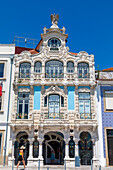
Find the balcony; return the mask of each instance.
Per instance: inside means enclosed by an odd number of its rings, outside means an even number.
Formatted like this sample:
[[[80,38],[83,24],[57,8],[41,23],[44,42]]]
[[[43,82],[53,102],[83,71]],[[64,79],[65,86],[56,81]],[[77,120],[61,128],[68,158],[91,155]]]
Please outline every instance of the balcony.
[[[63,124],[69,124],[69,121],[68,114],[64,113],[60,113],[58,118],[58,116],[52,117],[54,118],[49,118],[49,116],[48,112],[44,112],[46,113],[41,113],[40,118],[40,124],[51,124],[49,125],[56,124],[54,125]]]
[[[28,125],[33,123],[33,114],[31,113],[28,114],[24,113],[12,113],[11,118],[12,125],[13,124],[17,125],[20,124],[20,125],[24,124]]]
[[[80,113],[80,119],[91,119],[91,113]]]

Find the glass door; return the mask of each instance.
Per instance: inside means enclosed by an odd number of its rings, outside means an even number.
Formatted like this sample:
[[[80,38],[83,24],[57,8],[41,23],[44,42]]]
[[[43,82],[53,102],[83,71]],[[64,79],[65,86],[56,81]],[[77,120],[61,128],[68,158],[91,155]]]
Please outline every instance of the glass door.
[[[59,107],[59,103],[60,103],[59,99],[59,95],[50,95],[49,98],[49,118],[55,118],[53,119],[58,118],[59,118],[59,109],[60,111]]]

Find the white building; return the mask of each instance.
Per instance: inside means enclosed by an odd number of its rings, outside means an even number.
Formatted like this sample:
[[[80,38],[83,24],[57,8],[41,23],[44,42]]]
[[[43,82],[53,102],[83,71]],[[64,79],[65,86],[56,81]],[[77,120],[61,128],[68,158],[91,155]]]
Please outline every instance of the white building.
[[[18,155],[19,149],[23,144],[26,148],[24,152],[25,160],[27,165],[36,165],[39,158],[42,162],[42,164],[55,164],[60,165],[64,164],[64,157],[68,164],[74,165],[74,158],[79,155],[81,160],[81,165],[87,165],[91,164],[91,159],[93,159],[94,166],[95,165],[99,164],[98,141],[98,129],[96,109],[96,87],[95,78],[94,55],[88,53],[83,51],[76,53],[69,52],[69,49],[66,45],[66,40],[68,36],[65,32],[65,28],[60,29],[57,25],[58,16],[52,16],[52,26],[48,29],[44,27],[44,32],[41,36],[41,40],[36,49],[29,51],[24,51],[14,56],[14,75],[12,101],[13,99],[11,121],[10,125],[11,129],[10,144],[10,151],[12,147],[12,155],[9,155],[9,163],[12,157],[15,159],[15,164],[17,164]],[[51,153],[54,152],[55,159],[51,162]],[[37,49],[41,50],[39,53]]]
[[[13,66],[12,64],[13,64],[12,62],[15,51],[15,45],[13,44],[0,44],[0,89],[2,86],[2,97],[0,94],[0,165],[3,165],[3,162],[7,164],[8,158],[8,145],[10,134],[9,124],[10,118],[10,106],[11,100],[10,102],[11,83],[12,85],[11,79],[12,75],[11,70]],[[5,154],[5,159],[4,157]],[[6,147],[6,151],[5,149]]]

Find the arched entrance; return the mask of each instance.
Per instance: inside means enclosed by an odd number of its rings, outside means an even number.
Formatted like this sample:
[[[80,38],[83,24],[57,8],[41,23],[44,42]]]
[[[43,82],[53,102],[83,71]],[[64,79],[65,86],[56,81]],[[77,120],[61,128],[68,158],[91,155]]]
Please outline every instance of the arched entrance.
[[[58,132],[49,132],[45,134],[44,137],[43,150],[44,164],[47,164],[52,165],[50,164],[58,165],[62,165],[64,164],[65,148],[65,143],[63,139],[64,139],[64,137],[62,133]],[[51,160],[52,154],[53,153],[54,155],[54,159],[53,161]]]
[[[79,154],[81,161],[81,165],[91,165],[91,160],[93,156],[93,144],[91,139],[91,135],[87,132],[83,132],[80,134],[79,149]]]
[[[26,166],[27,164],[27,159],[29,155],[29,145],[28,136],[26,132],[19,132],[16,137],[16,140],[14,144],[14,153],[15,161],[15,165],[17,165],[18,161],[18,156],[20,148],[22,145],[25,147],[24,154],[24,158]],[[23,164],[21,161],[21,166]]]

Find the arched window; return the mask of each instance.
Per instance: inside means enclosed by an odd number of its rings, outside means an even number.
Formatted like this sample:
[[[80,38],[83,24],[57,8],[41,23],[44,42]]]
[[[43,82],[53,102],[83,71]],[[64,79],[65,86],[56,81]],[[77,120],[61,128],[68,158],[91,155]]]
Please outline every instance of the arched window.
[[[26,62],[22,63],[21,62],[19,69],[19,78],[30,78],[31,64]]]
[[[67,72],[69,73],[73,73],[74,71],[74,63],[70,61],[67,63]]]
[[[74,158],[75,156],[75,142],[73,140],[73,136],[69,137],[71,138],[69,142],[69,156],[70,158]]]
[[[45,69],[45,77],[48,78],[63,78],[64,74],[63,76],[63,63],[60,61],[55,60],[51,60],[51,61],[46,62]]]
[[[85,63],[79,63],[78,66],[78,78],[89,78],[89,64]]]
[[[35,139],[33,143],[33,158],[38,158],[39,154],[39,143],[36,137],[35,138]]]
[[[92,141],[91,136],[88,132],[83,132],[80,134],[79,149],[79,154],[81,161],[81,165],[91,165],[91,160],[93,156],[93,145]]]
[[[55,38],[52,38],[48,40],[48,45],[50,48],[50,50],[58,50],[58,49],[61,45],[61,41],[59,39]]]
[[[42,63],[38,61],[39,62],[35,62],[34,71],[37,73],[41,73],[42,69]]]

